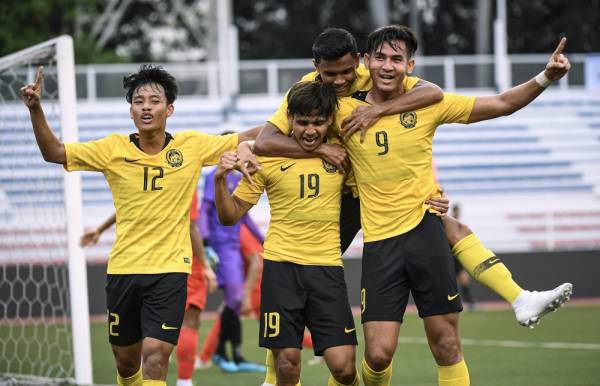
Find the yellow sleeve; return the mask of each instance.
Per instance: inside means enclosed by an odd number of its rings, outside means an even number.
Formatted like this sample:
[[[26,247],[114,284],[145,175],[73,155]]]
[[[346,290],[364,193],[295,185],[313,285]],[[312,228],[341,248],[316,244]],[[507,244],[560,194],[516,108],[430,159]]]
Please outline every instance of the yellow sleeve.
[[[413,76],[406,76],[403,83],[404,83],[404,90],[407,91],[411,90],[420,80],[420,78]]]
[[[117,147],[118,135],[110,135],[99,140],[82,143],[69,143],[65,144],[65,149],[67,162],[63,167],[68,171],[103,171],[109,162],[112,155],[112,150]]]
[[[352,94],[358,91],[366,91],[372,89],[372,82],[370,76],[369,70],[361,63],[356,70],[357,77],[354,83],[351,88],[350,93]]]
[[[238,139],[238,134],[218,135],[210,135],[198,132],[194,132],[198,141],[197,146],[198,150],[202,153],[204,160],[203,165],[213,165],[217,164],[222,154],[227,151],[234,151],[237,149]]]
[[[288,106],[287,99],[287,92],[283,100],[279,106],[276,112],[272,114],[268,121],[269,122],[274,125],[286,136],[290,134],[290,129],[287,117],[287,110]]]
[[[316,80],[318,76],[318,72],[317,71],[313,71],[304,75],[301,79],[300,82],[308,81],[312,81]]]
[[[291,130],[288,123],[287,112],[288,105],[287,102],[287,97],[289,90],[287,91],[279,107],[275,113],[273,113],[267,121],[276,126],[284,135],[288,136]],[[309,81],[313,81],[317,78],[318,74],[316,71],[314,71],[304,75],[299,82]]]
[[[240,182],[234,191],[233,195],[246,202],[255,205],[259,201],[266,186],[265,182],[266,179],[262,171],[260,171],[252,176],[253,184],[251,184],[243,177]]]
[[[467,123],[474,105],[476,97],[472,96],[466,96],[449,93],[444,93],[444,98],[438,105],[438,120],[439,124],[448,123]]]
[[[350,170],[347,174],[344,183],[344,190],[349,190],[352,194],[353,198],[357,198],[359,195],[356,180],[353,172],[350,168]]]

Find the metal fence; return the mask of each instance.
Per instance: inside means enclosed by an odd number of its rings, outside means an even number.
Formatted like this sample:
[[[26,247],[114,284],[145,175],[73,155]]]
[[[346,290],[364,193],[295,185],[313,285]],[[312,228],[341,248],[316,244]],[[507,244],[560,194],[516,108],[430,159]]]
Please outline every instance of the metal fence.
[[[476,89],[481,90],[495,90],[493,55],[463,55],[459,56],[439,56],[417,57],[414,75],[438,84],[447,91]],[[239,84],[234,86],[240,96],[259,95],[274,97],[282,94],[303,75],[313,70],[311,59],[287,59],[285,60],[253,60],[241,61],[235,66],[238,77],[231,76],[230,79],[239,79]],[[98,99],[123,97],[122,80],[125,75],[137,71],[139,64],[97,64],[76,66],[77,95],[80,100],[93,102]],[[181,96],[204,96],[211,99],[229,98],[219,85],[219,68],[217,62],[205,62],[201,63],[166,63],[162,65],[175,76],[178,81]],[[547,62],[549,55],[545,54],[509,55],[511,83],[515,85],[530,79],[542,70]],[[586,54],[568,54],[573,68],[555,87],[563,89],[584,88],[584,69]],[[24,77],[33,80],[36,69],[31,69]],[[0,89],[0,94],[7,91]]]

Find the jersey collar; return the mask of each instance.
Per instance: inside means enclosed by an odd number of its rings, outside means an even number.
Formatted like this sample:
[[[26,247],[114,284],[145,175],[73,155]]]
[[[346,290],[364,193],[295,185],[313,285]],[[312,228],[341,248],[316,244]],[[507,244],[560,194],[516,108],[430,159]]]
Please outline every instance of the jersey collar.
[[[130,142],[131,142],[139,149],[143,151],[140,146],[139,141],[139,134],[137,133],[133,133],[129,135]],[[167,147],[171,140],[173,140],[173,136],[169,133],[165,131],[165,141],[163,147],[163,149]]]

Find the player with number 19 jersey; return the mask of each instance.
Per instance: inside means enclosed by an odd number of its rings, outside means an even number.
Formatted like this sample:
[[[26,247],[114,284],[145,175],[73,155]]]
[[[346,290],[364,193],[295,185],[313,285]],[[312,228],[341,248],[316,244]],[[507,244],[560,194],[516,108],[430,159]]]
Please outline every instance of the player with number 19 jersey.
[[[271,218],[269,228],[265,238],[263,258],[267,260],[305,265],[342,266],[339,235],[340,202],[344,177],[335,167],[318,158],[298,159],[279,157],[257,157],[263,168],[253,176],[254,183],[250,184],[245,180],[240,183],[233,194],[239,198],[254,205],[258,202],[264,190],[266,190],[271,210]]]
[[[65,144],[67,160],[65,169],[69,171],[81,170],[102,172],[110,186],[116,211],[116,239],[108,263],[108,274],[154,274],[180,272],[191,273],[192,255],[189,230],[190,222],[190,204],[203,166],[216,164],[223,152],[237,149],[238,135],[213,136],[190,130],[172,135],[166,132],[164,148],[159,153],[152,155],[144,153],[139,147],[137,134],[125,135],[113,134],[96,141]]]

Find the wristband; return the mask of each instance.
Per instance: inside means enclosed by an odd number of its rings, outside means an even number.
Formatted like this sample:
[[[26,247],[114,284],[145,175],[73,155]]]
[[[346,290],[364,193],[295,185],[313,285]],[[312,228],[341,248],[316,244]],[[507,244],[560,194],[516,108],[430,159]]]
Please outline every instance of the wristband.
[[[541,71],[535,78],[535,80],[538,85],[543,88],[547,88],[552,82],[545,74],[545,71]]]

